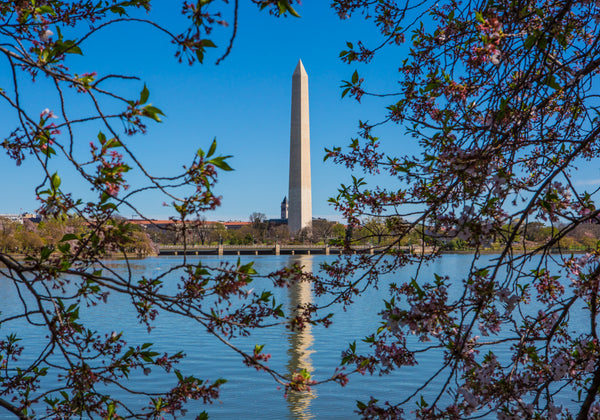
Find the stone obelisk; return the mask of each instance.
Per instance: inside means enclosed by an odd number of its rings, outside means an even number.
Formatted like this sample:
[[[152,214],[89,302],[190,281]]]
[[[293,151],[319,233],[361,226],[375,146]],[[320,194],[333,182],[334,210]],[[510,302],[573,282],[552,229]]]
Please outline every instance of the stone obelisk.
[[[308,90],[308,76],[300,59],[292,76],[292,95],[291,118],[290,147],[289,195],[288,229],[293,235],[303,228],[311,226],[312,220],[311,180],[310,161],[309,101]]]

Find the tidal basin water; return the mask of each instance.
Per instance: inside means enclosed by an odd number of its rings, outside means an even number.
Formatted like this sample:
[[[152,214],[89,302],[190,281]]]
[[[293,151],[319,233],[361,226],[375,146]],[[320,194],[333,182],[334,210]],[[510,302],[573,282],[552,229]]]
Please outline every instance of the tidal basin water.
[[[291,394],[286,398],[276,382],[268,374],[246,367],[239,356],[209,334],[196,322],[167,314],[160,314],[151,333],[137,323],[130,303],[125,298],[109,297],[109,304],[90,309],[82,308],[82,317],[89,327],[103,332],[124,331],[128,345],[138,345],[148,342],[155,343],[155,351],[173,353],[182,350],[188,356],[178,367],[181,371],[205,379],[225,378],[229,381],[222,386],[220,401],[206,406],[198,401],[187,404],[188,413],[184,418],[192,418],[205,409],[211,419],[339,419],[356,417],[356,400],[367,402],[373,396],[381,401],[399,402],[439,368],[441,353],[429,353],[419,359],[419,365],[385,376],[353,375],[345,387],[331,383],[317,386],[309,393]],[[387,297],[387,283],[409,281],[415,272],[415,268],[407,268],[386,277],[378,289],[370,289],[347,310],[335,306],[333,324],[328,328],[314,326],[299,332],[290,332],[282,326],[260,330],[250,337],[233,340],[234,344],[251,353],[255,344],[265,344],[264,352],[272,354],[269,366],[285,373],[305,368],[318,380],[330,376],[339,363],[341,353],[354,340],[361,349],[360,340],[377,329],[381,321],[378,313]],[[254,261],[256,270],[265,274],[291,264],[298,263],[318,272],[320,263],[334,256],[255,256],[243,257],[243,261]],[[454,279],[464,275],[471,260],[471,255],[446,255],[437,261],[423,268],[420,275],[424,279],[433,279],[433,273],[445,274]],[[131,268],[135,277],[158,275],[181,261],[181,257],[161,257],[132,261]],[[291,289],[275,289],[275,299],[287,308],[292,308],[301,303],[323,303],[322,298],[315,298],[307,284]],[[146,376],[135,373],[130,376],[130,384],[157,391],[167,389],[174,385],[173,377],[161,374]],[[16,305],[18,296],[6,279],[0,277],[0,309],[6,317]],[[34,348],[45,335],[43,331],[32,330],[24,325],[18,332],[26,346],[23,358],[35,357],[34,353],[28,353],[28,348]],[[215,266],[222,261],[236,261],[238,257],[201,257],[203,264]],[[116,397],[134,406],[146,405],[146,401],[116,393]],[[270,287],[270,280],[258,279],[252,285],[255,291]],[[127,270],[124,261],[111,261],[110,266],[116,270]],[[11,333],[16,324],[0,327],[1,338]],[[174,273],[166,280],[166,288],[172,287],[179,275]],[[426,397],[436,390],[436,380],[421,395]],[[0,418],[14,418],[0,407]]]

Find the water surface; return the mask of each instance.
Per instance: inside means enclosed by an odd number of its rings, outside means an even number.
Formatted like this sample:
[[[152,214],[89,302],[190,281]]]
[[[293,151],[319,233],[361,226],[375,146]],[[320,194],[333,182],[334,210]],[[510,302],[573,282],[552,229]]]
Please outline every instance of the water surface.
[[[192,418],[204,409],[212,419],[256,418],[269,419],[335,419],[356,417],[356,400],[367,401],[372,395],[382,401],[398,402],[406,397],[438,368],[441,361],[441,354],[432,352],[419,359],[419,365],[383,377],[354,375],[345,387],[335,384],[324,384],[316,387],[309,393],[291,394],[287,397],[269,375],[244,366],[239,356],[207,333],[196,322],[167,314],[160,315],[151,333],[137,323],[129,302],[123,296],[109,298],[109,304],[91,308],[82,308],[82,317],[90,326],[102,332],[124,331],[129,345],[154,342],[157,351],[171,353],[183,350],[188,356],[178,367],[182,371],[206,379],[226,378],[228,382],[222,386],[220,402],[206,406],[197,402],[189,402],[187,418]],[[410,267],[386,277],[378,289],[370,289],[347,310],[335,309],[334,324],[328,328],[314,325],[301,332],[291,332],[280,326],[258,331],[252,337],[234,340],[235,344],[250,352],[255,344],[265,344],[265,351],[272,355],[269,366],[285,372],[304,368],[310,371],[314,379],[328,378],[340,362],[340,354],[353,341],[357,341],[360,349],[362,338],[376,330],[381,321],[377,314],[387,298],[385,283],[410,281],[415,269]],[[247,256],[246,261],[255,261],[255,268],[260,273],[267,273],[296,262],[311,270],[317,271],[321,262],[335,258],[330,256]],[[432,278],[434,273],[446,274],[453,278],[462,278],[471,262],[472,255],[444,255],[441,259],[423,268],[421,278]],[[135,277],[156,275],[181,262],[181,257],[158,257],[134,261],[131,267]],[[275,298],[289,308],[308,302],[323,303],[323,299],[315,300],[308,284],[301,284],[291,289],[274,289]],[[137,373],[130,376],[131,384],[159,390],[174,386],[172,377],[167,375],[151,375],[147,377]],[[6,279],[0,279],[0,308],[5,316],[16,307],[17,295]],[[46,336],[42,329],[25,328],[24,323],[19,332],[28,348],[35,348]],[[215,265],[223,261],[236,261],[238,257],[201,257],[204,264]],[[268,280],[258,279],[253,286],[257,291],[270,285]],[[121,396],[128,404],[137,405],[145,403],[131,396]],[[126,270],[125,261],[115,261],[110,263],[115,270]],[[425,397],[432,396],[437,384],[435,380],[430,387],[422,392]],[[173,273],[166,281],[166,288],[173,287],[178,277]],[[0,330],[0,335],[4,336],[11,332],[5,325]],[[0,409],[0,418],[13,418]],[[24,358],[35,353],[25,351]]]

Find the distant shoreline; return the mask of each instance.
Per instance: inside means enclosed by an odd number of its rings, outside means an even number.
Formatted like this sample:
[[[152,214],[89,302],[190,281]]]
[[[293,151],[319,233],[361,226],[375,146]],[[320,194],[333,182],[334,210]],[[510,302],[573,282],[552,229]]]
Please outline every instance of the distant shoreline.
[[[250,245],[246,246],[235,246],[242,251],[239,253],[227,253],[219,254],[215,252],[198,252],[199,249],[210,250],[216,250],[219,246],[204,246],[203,248],[193,247],[189,247],[185,255],[189,257],[214,256],[234,256],[238,255],[243,256],[259,257],[281,255],[316,255],[337,256],[344,255],[337,249],[329,254],[322,252],[299,252],[295,253],[285,252],[278,254],[271,252],[260,252],[269,249],[274,246],[260,245],[254,246]],[[142,260],[147,258],[162,257],[184,256],[184,254],[175,252],[166,254],[154,253],[149,254],[135,253],[108,253],[100,260]],[[438,252],[442,255],[471,255],[475,254],[475,250],[442,250]],[[584,254],[590,252],[590,250],[585,250],[551,249],[550,254],[557,254],[561,252],[565,254]],[[15,260],[22,261],[29,257],[37,258],[35,256],[19,253],[4,253]],[[493,249],[487,249],[478,251],[480,255],[500,255],[503,250]],[[533,250],[513,249],[512,253],[522,254]],[[357,249],[357,255],[364,255],[367,248]]]

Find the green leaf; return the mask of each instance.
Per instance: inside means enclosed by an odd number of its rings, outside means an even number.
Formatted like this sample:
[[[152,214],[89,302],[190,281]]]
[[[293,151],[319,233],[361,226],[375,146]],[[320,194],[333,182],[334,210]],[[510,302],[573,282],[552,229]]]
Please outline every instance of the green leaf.
[[[281,1],[278,1],[278,14],[281,15],[285,13],[286,9],[285,5],[283,0],[279,0]]]
[[[238,271],[242,273],[248,274],[250,275],[257,274],[257,272],[253,267],[254,262],[250,262],[247,264],[243,265],[239,267]]]
[[[57,173],[55,172],[51,177],[51,181],[52,189],[54,190],[58,189],[61,184],[61,180]]]
[[[66,244],[58,244],[57,247],[59,251],[63,254],[69,254],[70,252],[71,247],[69,243],[64,243]]]
[[[476,12],[475,15],[477,21],[481,23],[485,23],[485,19],[481,13],[480,12]]]
[[[158,122],[161,122],[159,115],[163,115],[164,117],[164,113],[158,108],[151,105],[148,105],[143,108],[143,115],[152,119]]]
[[[146,86],[145,83],[142,91],[140,95],[140,104],[145,104],[147,101],[149,97],[149,91]]]
[[[226,159],[232,157],[230,156],[220,156],[213,159],[208,162],[223,170],[227,171],[231,171],[233,170],[225,160]]]
[[[46,156],[49,157],[56,154],[55,150],[51,147],[47,147],[44,149],[40,151]]]
[[[416,293],[419,298],[423,298],[425,295],[425,293],[418,283],[417,284],[416,279],[413,278],[410,283],[411,287],[412,286]]]
[[[208,158],[212,156],[214,153],[216,149],[217,145],[216,138],[214,138],[210,148],[206,157]]]
[[[40,254],[41,260],[45,260],[49,258],[49,257],[53,251],[53,248],[48,246],[44,246],[41,250]]]
[[[440,85],[439,81],[438,81],[434,79],[427,84],[423,90],[423,92],[428,92],[439,87]]]
[[[83,55],[82,50],[76,44],[74,40],[67,40],[65,41],[58,41],[55,43],[54,54],[56,56],[62,54],[76,54]]]
[[[77,235],[70,233],[66,234],[65,234],[59,242],[65,242],[67,241],[79,239],[79,238]]]
[[[544,82],[546,85],[556,90],[560,90],[561,88],[562,87],[558,84],[554,75],[551,74],[547,76]]]
[[[528,36],[524,43],[524,47],[528,50],[532,48],[536,43],[538,38],[536,35],[533,34]]]
[[[297,12],[290,4],[287,0],[282,0],[286,9],[292,16],[297,17],[299,18],[300,16]]]
[[[126,12],[124,8],[120,6],[111,6],[110,9],[111,12],[118,14],[121,16],[126,15]]]
[[[105,149],[107,149],[117,147],[122,147],[123,145],[121,141],[116,138],[112,138],[104,145]]]
[[[356,84],[358,82],[359,78],[359,76],[356,70],[355,70],[352,76],[352,80],[351,78],[352,84]]]
[[[202,47],[207,47],[214,48],[218,47],[216,45],[212,40],[208,39],[204,39],[200,41]]]
[[[35,10],[37,14],[51,14],[52,16],[56,16],[56,14],[54,10],[51,6],[47,5],[43,5],[41,6],[36,8]]]
[[[204,48],[201,47],[196,49],[196,55],[199,63],[201,64],[203,63],[204,55]]]

